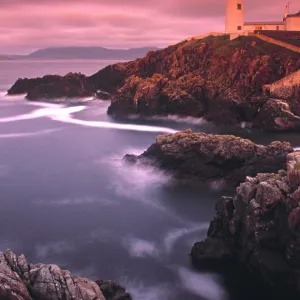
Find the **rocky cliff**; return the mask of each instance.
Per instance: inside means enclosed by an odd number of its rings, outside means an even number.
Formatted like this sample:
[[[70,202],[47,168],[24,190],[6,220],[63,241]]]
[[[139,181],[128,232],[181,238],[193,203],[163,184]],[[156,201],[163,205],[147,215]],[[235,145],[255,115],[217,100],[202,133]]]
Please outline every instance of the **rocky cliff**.
[[[185,116],[204,117],[219,124],[236,124],[243,121],[253,122],[255,126],[270,130],[298,130],[300,126],[291,124],[291,119],[298,116],[298,111],[291,106],[288,118],[281,104],[268,115],[270,123],[262,122],[263,117],[257,118],[258,114],[263,107],[265,117],[270,104],[266,104],[268,98],[263,92],[264,85],[273,83],[290,74],[300,69],[300,54],[296,53],[276,45],[270,44],[253,37],[243,37],[230,41],[227,35],[222,36],[188,40],[158,51],[151,51],[143,58],[133,61],[109,66],[89,77],[80,77],[78,90],[68,83],[69,79],[53,77],[51,82],[48,81],[49,77],[41,79],[26,80],[19,80],[7,93],[12,94],[27,92],[29,99],[63,97],[89,95],[95,95],[98,90],[108,92],[114,95],[109,110],[109,114],[120,115],[136,114],[143,115],[163,115],[174,114]],[[278,113],[280,119],[273,125]],[[284,126],[286,122],[290,126]]]
[[[0,252],[0,299],[3,300],[76,300],[131,300],[130,294],[126,293],[122,287],[115,283],[110,281],[94,281],[84,278],[74,276],[68,271],[62,270],[56,265],[34,264],[29,264],[24,255],[18,256],[8,249],[5,253]]]
[[[183,178],[209,180],[224,179],[231,184],[236,185],[245,180],[246,176],[254,176],[258,173],[265,172],[276,172],[279,168],[285,169],[286,155],[294,151],[289,143],[283,142],[274,142],[267,146],[258,145],[249,140],[229,135],[214,135],[201,133],[197,133],[187,130],[188,131],[171,134],[166,134],[158,136],[155,143],[139,156],[131,155],[124,156],[125,161],[131,163],[154,165],[172,174],[178,178]]]
[[[274,291],[283,293],[287,299],[299,298],[300,292],[300,194],[300,152],[294,152],[287,155],[287,171],[281,170],[275,173],[259,174],[255,177],[248,177],[237,189],[235,198],[223,197],[216,207],[217,212],[209,227],[206,240],[195,244],[191,252],[192,261],[196,267],[201,268],[206,262],[226,262],[231,264],[239,262],[246,266],[248,270]]]

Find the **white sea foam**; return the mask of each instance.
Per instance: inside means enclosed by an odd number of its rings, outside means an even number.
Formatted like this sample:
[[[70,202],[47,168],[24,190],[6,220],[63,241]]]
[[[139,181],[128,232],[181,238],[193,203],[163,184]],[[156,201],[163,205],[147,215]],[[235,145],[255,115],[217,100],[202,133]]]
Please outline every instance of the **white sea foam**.
[[[185,268],[179,268],[178,275],[181,281],[183,287],[192,293],[201,297],[208,300],[225,300],[228,298],[225,292],[220,283],[220,280],[218,276],[209,274],[203,274],[194,272]]]
[[[191,124],[196,125],[200,125],[208,123],[204,118],[188,117],[184,117],[176,115],[169,115],[167,116],[155,116],[143,118],[143,119],[150,120],[167,121],[165,120],[173,121],[178,123]],[[137,115],[130,115],[128,118],[133,120],[140,119],[141,117]]]
[[[127,238],[123,239],[123,247],[128,250],[130,256],[134,257],[143,258],[148,256],[151,257],[155,257],[155,258],[159,256],[159,250],[157,246],[154,242],[147,241],[142,239],[129,237],[130,238]]]
[[[169,232],[164,239],[164,246],[168,254],[169,253],[170,253],[177,241],[184,237],[185,236],[190,234],[196,232],[206,231],[209,225],[208,223],[203,223],[203,224],[192,226],[193,227],[179,228],[175,229]]]
[[[14,101],[17,100],[23,100],[25,98],[26,94],[10,95],[8,95],[6,91],[5,92],[1,92],[0,95],[0,97],[5,99],[6,100]]]
[[[87,127],[102,128],[106,128],[122,130],[126,130],[146,132],[154,132],[171,133],[175,133],[176,131],[170,128],[143,125],[129,124],[123,124],[107,122],[97,121],[89,121],[77,119],[72,117],[72,114],[79,112],[87,108],[85,106],[81,106],[65,107],[61,105],[56,104],[44,103],[30,103],[31,105],[42,106],[43,108],[35,110],[29,114],[25,114],[11,117],[1,118],[0,122],[4,123],[8,122],[12,122],[37,118],[44,117],[48,117],[53,120],[68,123],[79,125]]]
[[[215,180],[210,182],[209,185],[211,189],[215,190],[219,191],[217,190],[222,190],[225,186],[226,185],[226,181],[223,179],[218,179],[220,180]]]
[[[115,175],[114,179],[110,182],[112,190],[119,195],[126,198],[130,201],[137,201],[154,208],[165,212],[168,211],[164,205],[157,200],[155,196],[152,196],[148,193],[151,191],[155,191],[161,187],[169,182],[170,178],[155,168],[149,167],[143,167],[136,165],[132,165],[134,166],[124,164],[120,159],[111,161],[109,162],[113,164]]]
[[[300,151],[300,147],[295,147],[294,150],[296,151]]]
[[[53,133],[61,130],[61,128],[57,129],[51,129],[38,131],[34,132],[20,133],[0,134],[0,139],[11,138],[29,137],[34,136],[40,136]]]
[[[142,281],[136,280],[131,280],[127,278],[124,278],[119,280],[123,286],[126,286],[126,290],[128,290],[131,294],[135,300],[157,300],[161,299],[166,300],[171,300],[174,296],[176,292],[174,288],[175,287],[171,287],[166,284],[155,285],[149,286],[145,285]]]
[[[75,124],[78,125],[89,127],[100,128],[106,128],[122,130],[138,131],[145,132],[158,132],[171,133],[175,133],[176,131],[170,128],[163,127],[149,126],[145,125],[125,124],[114,123],[99,121],[88,121],[77,119],[71,118],[69,115],[65,114],[58,114],[54,116],[50,116],[51,119],[58,121]]]

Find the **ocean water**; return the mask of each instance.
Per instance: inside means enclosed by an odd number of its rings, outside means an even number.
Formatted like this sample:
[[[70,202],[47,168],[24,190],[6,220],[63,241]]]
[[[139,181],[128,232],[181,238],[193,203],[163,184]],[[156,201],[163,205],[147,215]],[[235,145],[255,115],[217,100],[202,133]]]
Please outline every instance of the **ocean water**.
[[[83,100],[71,105],[27,102],[23,96],[8,97],[4,93],[17,78],[41,76],[49,73],[62,74],[72,71],[92,74],[111,62],[107,61],[1,61],[0,66],[0,251],[9,248],[19,254],[24,253],[32,262],[55,263],[77,275],[97,279],[111,279],[120,282],[133,294],[135,300],[205,300],[224,300],[253,299],[262,292],[246,282],[231,283],[225,275],[196,271],[190,266],[189,253],[194,242],[203,239],[214,212],[215,202],[223,195],[232,195],[234,191],[218,182],[208,186],[201,183],[196,187],[183,183],[175,183],[168,177],[156,170],[123,165],[122,158],[127,153],[141,154],[153,141],[158,134],[175,132],[189,128],[200,131],[225,134],[230,133],[251,139],[264,145],[274,140],[288,140],[296,147],[300,147],[299,134],[272,134],[241,128],[220,128],[199,119],[157,118],[142,120],[135,118],[114,120],[105,113],[110,102]]]

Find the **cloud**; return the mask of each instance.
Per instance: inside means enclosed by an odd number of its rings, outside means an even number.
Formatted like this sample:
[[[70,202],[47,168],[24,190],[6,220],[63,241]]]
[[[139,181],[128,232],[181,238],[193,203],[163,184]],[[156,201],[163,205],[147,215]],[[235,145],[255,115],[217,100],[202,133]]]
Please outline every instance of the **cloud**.
[[[143,1],[137,0],[88,0],[82,1],[74,0],[0,0],[0,36],[1,52],[12,53],[26,53],[40,48],[52,46],[102,46],[118,48],[124,48],[144,46],[165,46],[179,41],[189,36],[196,35],[211,31],[220,31],[224,29],[225,0],[147,0]],[[279,0],[266,0],[262,3],[258,0],[246,0],[247,10],[246,14],[247,20],[281,20],[284,10],[284,3]],[[296,0],[291,0],[291,6],[294,11],[298,10]]]

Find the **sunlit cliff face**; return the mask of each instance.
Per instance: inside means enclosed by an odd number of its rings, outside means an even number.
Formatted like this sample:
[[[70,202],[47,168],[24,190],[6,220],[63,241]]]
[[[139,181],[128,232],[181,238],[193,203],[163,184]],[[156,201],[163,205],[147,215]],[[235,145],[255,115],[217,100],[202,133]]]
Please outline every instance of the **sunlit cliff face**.
[[[0,53],[27,53],[38,48],[53,46],[100,46],[120,48],[148,46],[163,46],[177,42],[189,36],[200,35],[207,32],[224,30],[224,24],[225,0],[132,0],[86,0],[82,1],[72,0],[0,0]],[[279,20],[283,17],[285,3],[281,0],[246,0],[246,20]],[[297,0],[291,0],[291,10],[297,10]]]

